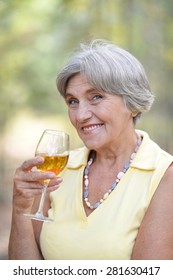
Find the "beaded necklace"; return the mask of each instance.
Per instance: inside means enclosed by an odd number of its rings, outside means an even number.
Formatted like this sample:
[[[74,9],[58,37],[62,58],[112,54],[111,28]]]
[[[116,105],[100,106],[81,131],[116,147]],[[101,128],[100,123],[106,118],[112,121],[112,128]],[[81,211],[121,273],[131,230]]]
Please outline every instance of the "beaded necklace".
[[[133,153],[131,154],[129,162],[125,163],[123,171],[120,171],[117,175],[115,182],[112,184],[110,188],[103,196],[99,201],[92,205],[89,201],[88,197],[89,195],[89,176],[88,178],[89,173],[89,169],[94,160],[96,155],[95,151],[91,151],[90,156],[90,158],[84,170],[84,196],[83,194],[85,204],[92,210],[97,208],[109,195],[115,188],[129,168],[131,163],[133,160],[138,150],[142,140],[141,137],[138,137],[137,140],[137,144]]]

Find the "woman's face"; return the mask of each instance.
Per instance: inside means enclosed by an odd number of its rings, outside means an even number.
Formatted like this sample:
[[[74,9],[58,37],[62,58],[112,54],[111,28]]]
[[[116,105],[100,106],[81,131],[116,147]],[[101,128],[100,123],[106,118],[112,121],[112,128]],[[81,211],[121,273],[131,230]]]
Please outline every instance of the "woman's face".
[[[76,129],[79,136],[87,147],[95,150],[112,148],[116,144],[123,140],[127,142],[128,133],[133,129],[134,131],[133,117],[132,113],[126,106],[123,100],[120,96],[108,94],[108,93],[96,90],[88,83],[85,76],[81,74],[77,74],[71,78],[68,82],[66,90],[66,102],[68,106],[68,111],[71,122]]]

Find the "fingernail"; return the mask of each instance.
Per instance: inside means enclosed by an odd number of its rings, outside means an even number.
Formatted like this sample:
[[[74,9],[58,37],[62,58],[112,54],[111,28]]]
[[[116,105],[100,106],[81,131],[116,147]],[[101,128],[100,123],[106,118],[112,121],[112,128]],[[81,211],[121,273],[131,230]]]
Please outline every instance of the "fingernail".
[[[60,187],[60,186],[58,185],[60,184],[54,186],[52,187],[56,189]]]
[[[40,157],[38,157],[37,159],[36,157],[36,162],[39,163],[43,163],[44,159]]]
[[[55,178],[55,174],[53,173],[49,173],[48,176],[48,178],[53,179],[51,178]]]
[[[56,182],[59,183],[60,183],[64,180],[60,177],[58,178],[57,178]]]

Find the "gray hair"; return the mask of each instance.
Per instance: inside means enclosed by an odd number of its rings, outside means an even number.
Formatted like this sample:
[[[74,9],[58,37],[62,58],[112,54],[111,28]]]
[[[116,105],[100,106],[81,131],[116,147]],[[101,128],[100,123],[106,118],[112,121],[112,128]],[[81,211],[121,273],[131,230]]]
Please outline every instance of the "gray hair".
[[[148,111],[151,107],[154,100],[154,97],[151,91],[149,83],[144,69],[141,63],[131,54],[125,50],[111,43],[100,40],[95,40],[88,45],[84,44],[80,44],[80,49],[76,52],[74,54],[58,75],[56,82],[57,82],[57,87],[61,95],[65,98],[67,84],[70,78],[79,73],[84,74],[86,77],[89,84],[98,90],[104,91],[104,92],[117,95],[122,96],[126,105],[132,112],[136,114],[134,118],[134,123],[138,120],[142,113]]]

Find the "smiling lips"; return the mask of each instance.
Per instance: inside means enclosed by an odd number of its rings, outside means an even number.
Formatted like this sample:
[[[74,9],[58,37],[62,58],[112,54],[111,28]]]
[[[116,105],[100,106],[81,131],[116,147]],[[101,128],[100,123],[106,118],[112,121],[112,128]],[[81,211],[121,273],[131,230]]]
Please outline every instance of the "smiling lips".
[[[86,132],[92,131],[102,126],[104,124],[96,124],[94,125],[90,125],[83,127],[82,128],[83,131]]]

